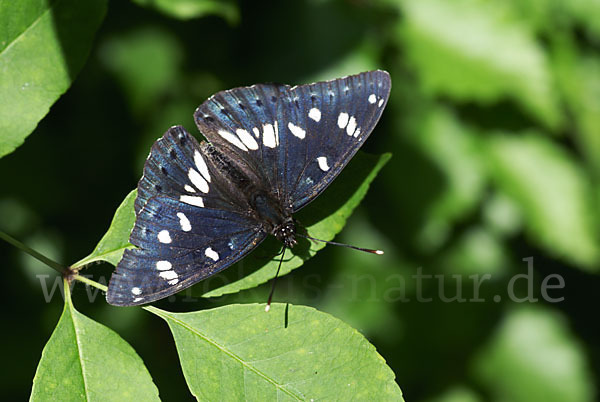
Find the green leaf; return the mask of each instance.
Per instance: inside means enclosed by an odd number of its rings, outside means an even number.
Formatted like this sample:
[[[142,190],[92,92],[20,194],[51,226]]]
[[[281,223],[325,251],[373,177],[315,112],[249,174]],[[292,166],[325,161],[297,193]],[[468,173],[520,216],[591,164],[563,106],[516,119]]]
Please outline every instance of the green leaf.
[[[129,235],[135,222],[134,202],[137,195],[137,190],[132,190],[125,198],[118,208],[115,214],[108,230],[97,245],[91,254],[71,266],[77,268],[96,261],[105,261],[115,266],[120,260],[125,249],[133,247],[129,242]]]
[[[308,206],[296,215],[297,220],[306,227],[309,235],[315,238],[326,240],[332,240],[343,228],[347,219],[366,194],[370,184],[380,170],[391,157],[391,153],[378,156],[358,152],[339,176],[324,193]],[[197,287],[202,290],[202,297],[215,297],[236,292],[263,284],[275,276],[279,262],[278,257],[267,261],[264,256],[274,256],[280,249],[282,244],[270,236],[255,252],[209,281],[205,281]],[[291,250],[286,251],[286,257],[281,266],[280,277],[299,267],[319,250],[325,247],[323,242],[313,243],[300,238],[298,244]],[[206,291],[216,283],[226,285]]]
[[[158,391],[142,361],[133,348],[113,331],[79,313],[72,304],[67,286],[65,284],[65,306],[58,324],[43,351],[33,382],[33,387],[30,400],[37,401],[59,400],[110,401],[139,400],[159,400]]]
[[[560,15],[564,18],[565,14],[569,15],[579,24],[583,25],[583,27],[595,42],[596,45],[600,39],[600,3],[596,0],[569,0],[571,1],[557,2],[555,6],[559,8],[558,12],[563,13]]]
[[[566,105],[574,119],[577,129],[574,134],[582,153],[586,156],[587,162],[595,169],[596,174],[600,174],[600,135],[598,135],[598,127],[600,127],[600,58],[593,54],[578,54],[576,44],[569,41],[565,41],[555,46],[555,67],[558,82],[566,100]]]
[[[273,303],[270,313],[266,313],[263,305],[247,305],[231,305],[214,309],[188,313],[172,313],[151,307],[147,309],[165,320],[173,333],[185,377],[192,394],[200,400],[345,400],[402,401],[402,396],[400,389],[394,380],[394,374],[372,345],[357,331],[333,317],[308,307]]]
[[[237,3],[231,0],[132,0],[137,4],[143,6],[153,8],[169,16],[180,19],[189,19],[196,18],[208,15],[218,15],[224,18],[231,24],[236,24],[239,20],[239,12],[237,7]]]
[[[439,194],[425,214],[428,218],[419,235],[421,244],[427,249],[438,247],[452,234],[450,229],[459,220],[475,209],[480,202],[487,179],[485,169],[481,159],[481,144],[476,131],[462,123],[451,111],[444,108],[431,108],[419,126],[418,130],[411,139],[432,162],[444,177],[444,186],[440,186]]]
[[[510,0],[510,5],[518,15],[544,37],[555,37],[560,36],[569,31],[578,30],[578,35],[582,28],[586,31],[588,37],[593,41],[600,39],[600,3],[596,0],[575,0],[550,2],[547,0]]]
[[[489,141],[490,171],[500,188],[513,199],[522,211],[522,217],[529,232],[548,252],[566,258],[591,270],[597,270],[600,256],[597,228],[597,216],[593,203],[593,194],[590,181],[581,168],[571,156],[544,136],[531,133],[519,137],[504,135],[493,136]]]
[[[569,330],[566,320],[555,313],[541,308],[526,307],[511,311],[491,341],[482,351],[476,360],[473,369],[477,378],[493,392],[492,400],[523,402],[535,401],[556,402],[568,401],[575,402],[584,402],[593,400],[594,388],[585,351],[578,343],[575,336]]]
[[[450,2],[443,0],[428,0],[412,1],[399,1],[405,18],[400,26],[400,34],[406,49],[407,60],[419,74],[425,91],[451,97],[460,101],[477,101],[483,103],[494,103],[509,97],[519,102],[531,113],[551,128],[555,128],[561,121],[556,93],[553,87],[547,60],[533,33],[520,19],[512,14],[509,7],[499,2],[489,2],[478,0],[458,0]]]
[[[35,128],[38,123],[48,112],[50,107],[69,87],[86,60],[91,48],[93,37],[105,14],[106,0],[58,0],[54,1],[4,1],[0,6],[0,69],[2,76],[0,82],[0,157],[14,151]]]
[[[100,54],[102,62],[115,76],[124,90],[133,111],[145,121],[149,118],[151,107],[176,87],[177,77],[182,74],[180,67],[183,51],[180,43],[173,34],[168,31],[154,27],[143,27],[114,37],[104,42],[100,48]],[[152,63],[147,62],[152,59]]]
[[[455,386],[448,390],[447,390],[440,395],[436,397],[431,399],[427,399],[426,402],[480,402],[484,400],[479,396],[472,390],[463,386]]]

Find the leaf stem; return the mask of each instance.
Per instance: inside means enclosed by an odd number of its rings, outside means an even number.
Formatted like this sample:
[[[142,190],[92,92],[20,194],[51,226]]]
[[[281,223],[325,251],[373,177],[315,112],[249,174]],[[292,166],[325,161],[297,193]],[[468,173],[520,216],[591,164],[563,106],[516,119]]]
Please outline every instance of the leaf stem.
[[[101,290],[105,292],[107,291],[107,286],[101,284],[85,277],[80,275],[76,275],[72,277],[74,279]]]
[[[10,236],[4,232],[0,231],[0,239],[4,240],[10,244],[20,249],[26,253],[50,267],[54,269],[60,273],[64,276],[69,272],[68,268],[56,262],[34,250]]]

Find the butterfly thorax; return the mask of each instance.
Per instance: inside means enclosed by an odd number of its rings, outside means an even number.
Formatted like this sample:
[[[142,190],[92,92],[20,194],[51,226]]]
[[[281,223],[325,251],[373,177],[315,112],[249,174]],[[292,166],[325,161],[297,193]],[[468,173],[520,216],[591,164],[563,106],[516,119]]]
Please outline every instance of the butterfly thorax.
[[[273,235],[290,249],[296,244],[294,222],[290,212],[282,207],[276,196],[257,184],[264,182],[241,161],[237,161],[220,152],[212,144],[204,143],[200,146],[208,158],[218,169],[224,177],[224,181],[229,187],[226,191],[230,193],[231,199],[236,199],[242,204],[248,205],[248,211],[257,221],[261,222],[264,231]]]
[[[287,247],[291,248],[296,244],[295,233],[295,225],[291,214],[287,213],[280,208],[276,200],[267,193],[258,191],[251,195],[250,200],[251,204],[258,215],[260,220],[266,224],[265,230],[273,235]]]

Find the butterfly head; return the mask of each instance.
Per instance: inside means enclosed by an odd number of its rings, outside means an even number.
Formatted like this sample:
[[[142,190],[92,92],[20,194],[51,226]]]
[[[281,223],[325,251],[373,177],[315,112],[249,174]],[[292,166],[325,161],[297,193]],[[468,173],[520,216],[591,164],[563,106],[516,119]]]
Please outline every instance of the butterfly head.
[[[295,237],[296,233],[295,225],[293,220],[294,219],[290,217],[280,225],[274,229],[273,234],[276,238],[284,244],[286,248],[292,248],[296,245],[297,241]]]

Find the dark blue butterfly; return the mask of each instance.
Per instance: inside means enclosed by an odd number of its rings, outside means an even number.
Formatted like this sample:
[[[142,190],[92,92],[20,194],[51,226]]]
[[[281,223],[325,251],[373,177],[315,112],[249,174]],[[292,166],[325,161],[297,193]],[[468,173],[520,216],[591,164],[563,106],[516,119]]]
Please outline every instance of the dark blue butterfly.
[[[222,270],[245,256],[270,233],[289,247],[296,245],[293,214],[317,197],[336,177],[372,132],[388,100],[391,84],[389,74],[384,71],[371,71],[330,81],[292,87],[286,85],[262,84],[219,92],[202,104],[194,114],[196,124],[208,141],[199,143],[181,126],[173,126],[153,146],[145,165],[135,204],[136,221],[129,241],[138,248],[126,250],[110,281],[106,300],[111,304],[125,306],[144,304],[169,296]]]

